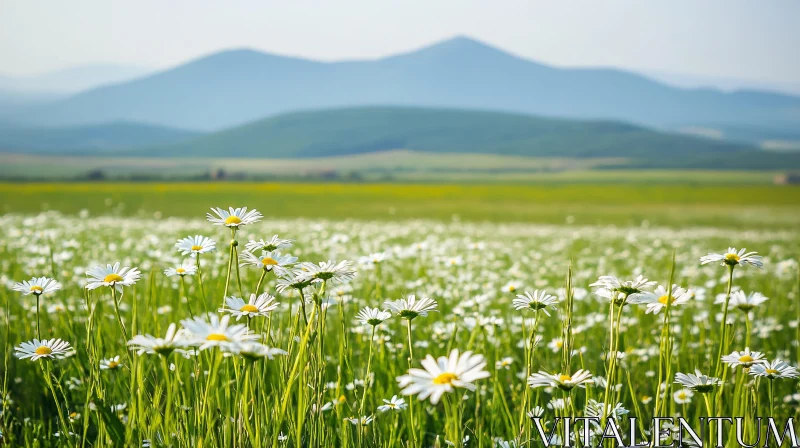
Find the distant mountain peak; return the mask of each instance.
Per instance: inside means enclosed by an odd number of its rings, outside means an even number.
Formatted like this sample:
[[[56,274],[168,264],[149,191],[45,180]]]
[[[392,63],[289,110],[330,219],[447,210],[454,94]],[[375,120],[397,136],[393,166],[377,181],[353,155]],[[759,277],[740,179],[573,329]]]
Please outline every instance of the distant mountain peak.
[[[433,44],[430,46],[448,46],[460,48],[486,48],[498,51],[502,51],[501,50],[475,38],[465,35],[457,35],[453,37]]]
[[[464,35],[458,35],[451,38],[447,39],[398,55],[388,57],[387,59],[399,58],[416,55],[445,58],[449,56],[464,57],[479,57],[489,55],[493,56],[512,57],[516,57],[498,48],[477,39]]]

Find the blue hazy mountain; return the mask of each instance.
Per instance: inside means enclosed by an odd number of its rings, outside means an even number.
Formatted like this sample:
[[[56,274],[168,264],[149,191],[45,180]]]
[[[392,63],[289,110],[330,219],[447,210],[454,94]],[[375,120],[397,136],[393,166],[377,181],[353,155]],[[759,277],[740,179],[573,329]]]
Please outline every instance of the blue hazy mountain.
[[[72,125],[119,121],[139,122],[195,130],[219,130],[288,111],[366,105],[398,105],[492,110],[570,118],[617,120],[668,129],[712,123],[726,125],[791,129],[800,125],[800,97],[752,91],[727,93],[709,89],[688,90],[672,87],[633,73],[612,69],[570,69],[553,67],[517,57],[469,38],[459,37],[407,53],[371,61],[320,62],[247,50],[224,51],[145,77],[115,85],[96,88],[13,117],[13,121],[36,125]]]
[[[36,75],[22,76],[13,76],[0,74],[0,90],[15,92],[71,94],[105,85],[113,84],[131,80],[145,75],[152,70],[141,67],[130,66],[115,64],[88,64]]]
[[[28,92],[12,90],[7,90],[0,88],[0,118],[4,115],[23,114],[30,108],[40,107],[63,98],[63,95],[52,93],[32,92]],[[1,122],[0,127],[4,127]]]
[[[105,124],[47,128],[11,128],[0,126],[0,152],[16,153],[61,155],[68,154],[106,154],[125,149],[150,145],[173,144],[198,137],[201,133],[152,125],[121,122],[105,123]]]

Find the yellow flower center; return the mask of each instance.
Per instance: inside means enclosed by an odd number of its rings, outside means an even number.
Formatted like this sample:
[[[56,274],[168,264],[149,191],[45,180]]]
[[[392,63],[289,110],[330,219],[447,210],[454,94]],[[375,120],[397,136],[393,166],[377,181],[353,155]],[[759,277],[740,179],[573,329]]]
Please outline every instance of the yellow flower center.
[[[40,355],[48,355],[52,353],[52,349],[46,346],[40,346],[35,350],[35,354]]]
[[[33,286],[31,286],[30,291],[36,293],[38,292],[39,293],[43,292],[43,288],[41,286],[35,285]]]
[[[725,254],[725,260],[729,262],[737,263],[740,261],[740,257],[735,253],[729,253]]]
[[[555,346],[559,348],[563,347],[563,342],[561,341],[557,341],[556,343],[555,341]]]
[[[678,393],[678,398],[681,399],[686,399],[687,397],[686,393],[682,391]]]
[[[176,273],[181,274],[185,273],[187,271],[183,268],[177,268],[176,271]]]
[[[572,377],[569,375],[565,375],[561,374],[563,375],[559,375],[559,381],[564,382],[568,381],[572,381]]]
[[[514,292],[516,289],[516,287],[514,286],[509,286],[508,288],[509,292]]]
[[[433,379],[433,383],[439,385],[447,384],[451,384],[454,380],[458,379],[458,376],[452,373],[445,372],[439,375]]]
[[[748,355],[744,355],[739,358],[739,362],[744,363],[748,363],[753,362],[754,359],[750,356]]]
[[[232,215],[227,218],[226,217],[225,224],[228,225],[237,225],[241,223],[241,219],[236,216]]]
[[[242,312],[258,312],[258,308],[255,306],[251,304],[247,304],[243,306],[242,306],[239,311]]]
[[[264,266],[272,266],[280,264],[275,260],[273,258],[267,257],[265,259],[264,257],[261,261]]]
[[[666,295],[662,295],[664,296],[659,297],[658,302],[666,306],[668,299],[670,303],[672,303],[676,301],[675,297],[672,297],[671,299]]]
[[[106,283],[111,283],[120,282],[124,280],[121,276],[115,273],[113,273],[106,276],[103,281]]]
[[[192,247],[191,245],[191,250],[194,251],[198,251],[203,249],[203,247],[199,245],[193,245]]]
[[[206,338],[207,341],[229,341],[228,337],[226,335],[219,333],[210,333]]]
[[[778,370],[774,369],[768,369],[770,368],[766,369],[765,368],[765,372],[769,375],[775,375],[779,373]]]
[[[119,366],[119,362],[113,361],[112,361],[108,363],[108,367],[109,369],[113,369]]]

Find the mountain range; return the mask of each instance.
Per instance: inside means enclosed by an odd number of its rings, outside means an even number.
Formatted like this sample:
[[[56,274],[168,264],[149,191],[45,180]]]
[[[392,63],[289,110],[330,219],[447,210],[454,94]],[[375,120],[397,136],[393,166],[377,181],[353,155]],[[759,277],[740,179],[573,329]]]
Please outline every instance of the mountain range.
[[[360,107],[282,114],[245,125],[187,140],[122,151],[117,154],[131,156],[178,157],[190,153],[197,157],[220,157],[271,158],[315,158],[368,153],[396,149],[408,149],[437,153],[486,154],[545,157],[660,159],[694,156],[700,154],[721,156],[756,150],[750,145],[658,132],[635,125],[611,121],[586,121],[546,118],[512,113],[405,107]]]
[[[0,152],[47,155],[105,156],[121,160],[132,157],[138,160],[208,160],[224,158],[228,160],[347,160],[351,156],[377,155],[402,149],[420,155],[450,155],[466,160],[476,157],[523,157],[542,160],[571,160],[580,166],[582,159],[595,166],[627,168],[682,168],[762,170],[800,169],[800,152],[767,152],[746,144],[657,131],[621,122],[568,120],[501,112],[405,107],[357,107],[283,114],[221,131],[206,134],[125,122],[64,128],[0,129]],[[604,160],[598,165],[590,162]]]
[[[214,131],[251,122],[262,118],[292,111],[370,105],[392,105],[490,110],[577,119],[616,120],[668,130],[690,127],[723,126],[791,130],[800,127],[800,96],[752,91],[723,92],[711,89],[684,89],[673,87],[633,73],[614,69],[575,69],[559,68],[520,58],[472,39],[459,37],[407,53],[375,60],[332,62],[323,62],[246,50],[223,51],[144,77],[96,88],[0,117],[4,121],[19,126],[70,126],[122,121],[142,123],[201,131]]]

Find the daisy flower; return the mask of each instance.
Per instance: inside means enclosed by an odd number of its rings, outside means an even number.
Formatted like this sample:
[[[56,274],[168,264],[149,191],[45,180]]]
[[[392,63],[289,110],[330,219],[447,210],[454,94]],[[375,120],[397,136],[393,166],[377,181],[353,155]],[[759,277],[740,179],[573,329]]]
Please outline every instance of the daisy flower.
[[[436,301],[427,297],[422,297],[421,299],[417,300],[415,295],[409,295],[408,297],[393,301],[385,301],[383,305],[400,317],[408,320],[412,320],[418,316],[427,316],[428,312],[436,312],[438,305]]]
[[[686,404],[690,403],[694,394],[690,389],[683,388],[678,390],[673,393],[673,397],[674,401],[678,404]]]
[[[435,359],[429,354],[421,363],[424,369],[409,368],[408,373],[397,378],[399,386],[404,389],[400,392],[404,395],[411,395],[418,394],[418,400],[424,400],[429,397],[432,404],[437,404],[443,394],[447,392],[451,392],[456,388],[465,388],[474,392],[476,387],[473,382],[490,376],[489,372],[483,370],[486,365],[486,361],[482,355],[474,355],[469,351],[460,354],[459,349],[453,349],[448,357],[444,356]]]
[[[34,295],[39,296],[43,294],[48,294],[56,291],[62,289],[62,285],[56,280],[46,277],[41,277],[37,278],[35,277],[28,281],[24,281],[14,284],[12,289],[21,292],[25,295]]]
[[[234,345],[244,342],[258,339],[262,336],[251,333],[246,325],[242,324],[229,325],[230,315],[225,315],[221,318],[215,314],[210,314],[205,318],[199,316],[192,319],[185,319],[180,322],[188,332],[187,336],[187,340],[190,345],[198,346],[199,350],[204,350],[209,348],[218,347],[222,349],[227,349]]]
[[[771,380],[778,378],[797,378],[800,374],[796,368],[779,359],[773,361],[768,363],[754,365],[750,370],[750,374],[757,377],[765,377]]]
[[[275,250],[288,248],[292,246],[293,240],[286,239],[282,239],[277,235],[273,235],[270,239],[266,240],[263,239],[259,240],[251,240],[245,245],[245,249],[250,252],[263,251],[268,252],[275,251]]]
[[[552,295],[547,294],[542,290],[534,290],[532,293],[527,291],[522,295],[517,295],[515,299],[512,300],[512,306],[517,310],[522,310],[529,309],[535,311],[541,311],[548,316],[550,316],[547,310],[547,308],[555,309],[555,306],[558,302],[558,298]]]
[[[592,375],[589,371],[581,369],[571,375],[562,373],[552,374],[542,371],[531,375],[527,381],[532,388],[543,387],[557,387],[562,390],[569,391],[576,387],[585,387],[586,384],[593,384]]]
[[[373,417],[371,416],[363,416],[359,418],[353,417],[348,417],[347,420],[354,425],[359,426],[364,426],[368,425],[373,421]]]
[[[301,275],[296,275],[294,276],[286,277],[279,279],[276,285],[276,292],[282,293],[288,290],[292,289],[300,291],[311,285],[312,280]]]
[[[768,363],[761,352],[751,352],[748,346],[744,351],[734,351],[730,354],[722,357],[721,360],[734,369],[739,366],[747,370],[755,364],[759,364]]]
[[[586,405],[585,412],[585,416],[597,418],[601,420],[605,418],[613,418],[618,420],[630,412],[619,403],[615,404],[610,403],[606,404],[592,399],[589,399]]]
[[[120,361],[120,356],[114,356],[116,357],[100,360],[100,370],[115,370],[120,368],[124,365]]]
[[[656,281],[650,281],[640,275],[634,280],[622,280],[613,276],[600,276],[595,283],[590,284],[590,286],[599,288],[594,293],[598,296],[615,302],[615,304],[624,304],[629,297],[648,292],[652,287],[656,285]]]
[[[163,273],[168,277],[176,276],[183,277],[189,275],[194,275],[197,271],[197,267],[192,263],[185,260],[178,265],[179,266],[167,268]]]
[[[513,358],[509,357],[505,357],[500,360],[496,361],[495,367],[497,371],[498,370],[502,369],[509,370],[511,365],[513,362]]]
[[[768,300],[768,298],[759,292],[753,292],[749,294],[745,294],[742,290],[731,292],[729,303],[729,306],[734,307],[744,312],[748,312],[754,309],[754,308]],[[724,304],[725,300],[725,295],[720,293],[715,300],[714,304]]]
[[[384,404],[378,407],[378,412],[385,412],[390,411],[401,412],[407,408],[407,405],[404,399],[395,395],[389,400],[383,399]]]
[[[107,264],[106,267],[100,266],[93,267],[85,273],[90,279],[86,286],[87,289],[92,290],[101,287],[114,287],[118,292],[122,292],[122,286],[130,286],[136,283],[141,277],[140,271],[136,268],[124,267],[120,268],[120,263],[118,262],[113,265]]]
[[[369,256],[363,256],[359,258],[359,263],[363,265],[372,265],[381,263],[387,259],[387,254],[384,252],[379,252],[375,253],[371,253]]]
[[[541,417],[544,415],[545,410],[543,407],[539,406],[535,406],[533,409],[527,412],[527,416],[531,419],[533,419]]]
[[[729,247],[726,253],[710,253],[707,255],[700,258],[700,260],[702,265],[718,262],[723,266],[728,266],[733,267],[737,265],[751,265],[759,268],[763,267],[762,257],[756,254],[758,252],[746,252],[746,248],[743,248],[738,251],[733,247]]]
[[[53,339],[45,340],[33,339],[33,340],[21,343],[20,345],[15,347],[15,356],[20,359],[29,359],[32,361],[36,361],[40,359],[62,359],[72,354],[72,348],[69,343],[60,339]]]
[[[508,440],[510,441],[503,440],[499,438],[495,438],[494,441],[496,445],[497,448],[517,448],[521,445],[515,440]],[[451,444],[451,446],[455,446],[455,444]],[[464,437],[468,439],[468,436]],[[550,444],[552,445],[552,441]],[[465,445],[466,447],[466,442]]]
[[[294,272],[296,276],[301,276],[311,280],[311,282],[322,282],[322,281],[334,283],[344,282],[352,280],[356,276],[356,271],[352,267],[351,261],[342,261],[337,263],[333,261],[323,261],[318,264],[307,262],[301,263]]]
[[[675,374],[675,382],[696,392],[707,393],[713,390],[714,386],[722,384],[720,378],[711,377],[704,375],[698,370],[696,369],[694,374],[690,373],[689,374],[679,373]]]
[[[260,258],[248,251],[243,251],[240,257],[240,266],[245,267],[249,266],[259,268],[268,271],[273,271],[278,275],[282,275],[288,272],[286,268],[292,265],[297,261],[297,257],[294,257],[288,254],[282,255],[280,251],[262,252]]]
[[[191,236],[178,240],[175,246],[181,253],[183,255],[188,255],[194,257],[200,254],[211,252],[216,250],[216,242],[208,237],[200,235],[194,235],[196,236]]]
[[[241,356],[248,361],[254,362],[265,358],[272,360],[277,355],[286,355],[289,353],[279,348],[273,348],[257,342],[251,341],[245,341],[245,342],[233,344],[227,350],[229,353]]]
[[[236,208],[230,207],[228,211],[220,208],[213,208],[212,206],[211,211],[215,214],[207,213],[207,220],[214,225],[226,226],[230,228],[237,229],[241,226],[255,223],[260,221],[264,216],[255,209],[248,211],[246,207]]]
[[[647,304],[646,313],[658,314],[662,309],[666,308],[668,301],[672,307],[687,303],[694,296],[691,292],[674,284],[671,293],[671,300],[668,294],[668,292],[664,286],[659,285],[653,293],[639,293],[629,299],[631,303],[642,304]]]
[[[164,338],[159,338],[148,334],[144,335],[135,335],[127,344],[132,350],[136,350],[139,355],[146,354],[158,354],[163,356],[167,356],[177,350],[183,354],[182,348],[186,346],[183,336],[183,332],[177,331],[176,324],[172,323],[168,328]]]
[[[504,285],[501,289],[504,292],[514,293],[519,290],[522,286],[520,282],[514,281],[510,281]]]
[[[563,339],[559,338],[555,338],[548,343],[547,346],[549,348],[554,352],[552,353],[558,353],[563,347]]]
[[[360,322],[361,324],[366,325],[376,326],[382,323],[391,317],[391,312],[381,310],[376,308],[365,307],[358,313],[356,317]]]
[[[261,295],[251,294],[247,303],[241,298],[235,296],[226,298],[226,304],[227,308],[220,308],[218,312],[226,312],[236,317],[237,321],[244,317],[252,318],[258,316],[266,316],[278,307],[279,303],[274,301],[276,298],[267,293],[262,293]]]

